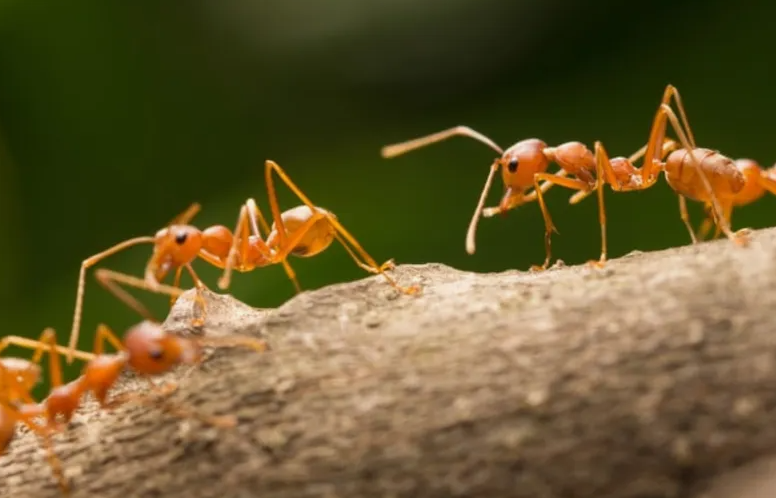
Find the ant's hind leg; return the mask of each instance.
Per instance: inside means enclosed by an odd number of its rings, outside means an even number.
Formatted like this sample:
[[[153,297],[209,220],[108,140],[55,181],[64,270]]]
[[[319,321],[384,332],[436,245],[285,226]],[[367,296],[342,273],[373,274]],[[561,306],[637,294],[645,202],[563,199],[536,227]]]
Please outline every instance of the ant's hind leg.
[[[356,254],[361,258],[356,258],[357,264],[371,273],[381,274],[392,287],[405,294],[417,294],[421,289],[416,285],[405,287],[401,286],[385,272],[393,267],[393,262],[390,260],[380,265],[368,254],[358,242],[339,222],[334,216],[327,216],[328,221],[337,233],[339,241],[345,246],[350,245],[348,251],[351,255]],[[291,180],[278,164],[268,159],[265,163],[265,177],[272,214],[276,225],[280,247],[290,247],[281,215],[278,203],[272,175],[273,170],[292,192],[314,213],[318,212],[315,206],[310,200]]]

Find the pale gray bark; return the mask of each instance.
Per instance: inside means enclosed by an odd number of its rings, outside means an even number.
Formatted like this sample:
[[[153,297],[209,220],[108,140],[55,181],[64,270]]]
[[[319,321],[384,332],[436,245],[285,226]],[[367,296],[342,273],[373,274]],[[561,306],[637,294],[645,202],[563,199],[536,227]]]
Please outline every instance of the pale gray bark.
[[[769,475],[766,459],[776,447],[776,230],[755,232],[750,248],[738,248],[727,240],[620,258],[601,270],[580,266],[533,273],[471,274],[440,265],[401,266],[394,272],[402,284],[420,283],[425,288],[422,296],[400,296],[377,277],[303,293],[273,312],[257,312],[227,297],[211,297],[207,333],[237,332],[268,337],[274,350],[266,354],[224,349],[183,380],[177,398],[205,413],[233,413],[240,417],[237,429],[219,430],[143,407],[127,407],[105,415],[88,406],[56,447],[71,478],[74,497],[182,496],[193,497],[412,497],[442,496],[624,498],[704,496],[713,477],[723,479],[712,498],[755,496],[741,486],[768,485],[746,476]],[[34,438],[25,433],[0,460],[0,492],[7,497],[53,497],[59,494]],[[174,330],[186,329],[191,303],[181,299],[166,323]],[[742,477],[727,472],[750,462]]]

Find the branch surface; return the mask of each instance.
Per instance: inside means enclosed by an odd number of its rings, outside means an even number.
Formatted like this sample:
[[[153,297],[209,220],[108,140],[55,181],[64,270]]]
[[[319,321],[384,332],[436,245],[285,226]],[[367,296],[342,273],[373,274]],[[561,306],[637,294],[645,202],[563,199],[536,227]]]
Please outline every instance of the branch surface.
[[[218,351],[200,368],[177,376],[181,388],[172,398],[207,414],[235,414],[240,424],[232,430],[215,429],[195,420],[177,418],[152,407],[128,406],[107,414],[88,404],[56,445],[76,497],[126,498],[130,496],[251,497],[348,497],[509,496],[531,498],[623,498],[668,497],[749,498],[746,486],[772,486],[776,440],[776,228],[754,232],[750,247],[740,248],[726,240],[626,256],[599,270],[584,266],[559,268],[540,273],[473,274],[437,264],[401,266],[394,272],[402,285],[418,283],[425,288],[420,296],[400,296],[377,276],[300,294],[276,310],[255,310],[227,296],[208,294],[208,335],[239,333],[268,338],[273,351],[263,354],[231,349]],[[21,433],[0,461],[0,495],[15,498],[60,496],[35,436]],[[187,332],[193,301],[180,298],[165,323],[170,330]],[[128,377],[124,389],[142,389],[142,384]]]

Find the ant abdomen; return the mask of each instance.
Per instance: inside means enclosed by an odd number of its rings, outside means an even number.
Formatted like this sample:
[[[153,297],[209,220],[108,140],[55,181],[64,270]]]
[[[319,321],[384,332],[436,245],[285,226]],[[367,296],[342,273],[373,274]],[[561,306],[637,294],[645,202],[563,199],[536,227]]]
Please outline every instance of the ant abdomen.
[[[316,211],[322,215],[304,235],[291,251],[297,257],[311,257],[318,254],[330,246],[335,237],[335,229],[327,219],[329,217],[336,219],[335,215],[320,207],[316,207]],[[307,205],[301,205],[283,212],[280,216],[285,227],[286,237],[292,237],[294,233],[313,217],[314,213]],[[278,243],[276,223],[273,223],[267,243],[271,247]]]
[[[734,161],[714,150],[702,148],[692,149],[692,156],[684,149],[680,149],[673,152],[667,157],[665,165],[665,173],[666,179],[670,186],[680,194],[691,199],[702,202],[710,202],[711,198],[709,192],[696,168],[695,163],[699,164],[710,184],[712,192],[721,200],[730,200],[745,187],[745,175],[739,170]]]

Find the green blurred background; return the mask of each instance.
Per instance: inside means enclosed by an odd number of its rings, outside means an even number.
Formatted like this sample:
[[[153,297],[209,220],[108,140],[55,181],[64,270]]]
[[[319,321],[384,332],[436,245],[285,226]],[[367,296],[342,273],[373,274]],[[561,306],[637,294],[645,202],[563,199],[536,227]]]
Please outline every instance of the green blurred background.
[[[398,263],[442,262],[463,269],[482,271],[524,269],[543,260],[543,224],[535,203],[501,218],[482,220],[475,256],[464,253],[465,230],[494,152],[463,137],[392,160],[381,159],[380,146],[465,123],[505,146],[523,138],[538,137],[549,143],[602,140],[612,155],[626,155],[643,145],[664,87],[670,81],[681,89],[698,144],[771,164],[776,161],[772,125],[776,109],[776,59],[772,29],[776,6],[773,2],[671,1],[644,2],[532,0],[349,0],[69,1],[0,0],[0,292],[6,333],[36,336],[45,326],[55,326],[63,342],[70,328],[79,263],[86,257],[130,236],[152,234],[195,199],[204,207],[195,224],[234,224],[240,203],[251,195],[267,208],[262,161],[274,158],[317,204],[334,211],[379,262],[394,257]],[[649,191],[626,195],[607,192],[611,256],[686,244],[690,241],[679,218],[675,196],[663,181]],[[575,207],[565,203],[571,192],[557,187],[547,197],[560,234],[554,237],[554,255],[573,265],[597,257],[600,245],[595,197]],[[280,266],[237,276],[230,292],[257,307],[277,306],[295,294]],[[293,261],[302,285],[308,289],[365,276],[337,246],[314,259]],[[138,319],[96,285],[89,274],[81,346],[90,349],[94,327],[102,320],[120,331]],[[734,228],[774,226],[776,201],[772,196],[734,213]],[[151,247],[139,247],[105,261],[103,266],[140,275]],[[167,309],[166,297],[143,295],[162,319]],[[194,265],[213,289],[217,273],[200,261]],[[285,190],[280,203],[287,208],[299,203]],[[497,203],[502,188],[499,181],[489,200]],[[692,217],[700,223],[701,209],[693,204]]]

